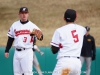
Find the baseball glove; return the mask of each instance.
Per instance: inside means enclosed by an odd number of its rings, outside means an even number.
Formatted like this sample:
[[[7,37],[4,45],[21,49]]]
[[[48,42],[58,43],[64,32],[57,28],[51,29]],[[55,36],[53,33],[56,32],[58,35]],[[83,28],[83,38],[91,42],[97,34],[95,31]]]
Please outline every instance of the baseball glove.
[[[40,40],[42,39],[43,35],[41,31],[36,29],[32,29],[34,30],[30,33],[30,36],[32,36],[36,35],[37,39]]]

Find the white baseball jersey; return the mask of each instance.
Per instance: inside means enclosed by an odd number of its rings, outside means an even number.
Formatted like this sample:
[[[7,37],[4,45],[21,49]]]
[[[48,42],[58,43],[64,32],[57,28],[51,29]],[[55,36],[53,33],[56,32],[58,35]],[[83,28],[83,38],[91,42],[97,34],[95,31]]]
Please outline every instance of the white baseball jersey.
[[[10,37],[14,38],[14,47],[17,48],[33,48],[33,42],[32,44],[33,40],[33,37],[30,36],[30,31],[31,33],[34,28],[37,29],[41,30],[37,27],[37,26],[30,21],[29,22],[24,24],[20,23],[20,19],[19,21],[14,22],[10,28],[10,29],[7,35]]]
[[[61,48],[60,49],[58,53],[57,59],[58,57],[58,59],[63,56],[71,56],[80,57],[81,49],[83,41],[83,36],[85,35],[86,31],[87,30],[83,27],[79,25],[75,24],[68,24],[66,25],[61,27],[56,30],[52,38],[52,40],[50,44],[54,46]]]

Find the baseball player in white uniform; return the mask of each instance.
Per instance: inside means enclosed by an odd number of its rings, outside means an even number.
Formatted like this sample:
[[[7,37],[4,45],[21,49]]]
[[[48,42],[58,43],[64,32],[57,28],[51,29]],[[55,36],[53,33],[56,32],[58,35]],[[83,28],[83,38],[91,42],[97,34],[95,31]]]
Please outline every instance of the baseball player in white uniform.
[[[33,49],[33,45],[34,39],[33,41],[34,36],[30,36],[30,34],[33,30],[34,29],[40,30],[35,24],[28,20],[29,12],[28,13],[28,8],[26,7],[21,7],[19,11],[19,14],[20,20],[17,21],[13,23],[9,30],[7,36],[8,34],[8,39],[5,52],[5,57],[8,58],[9,56],[9,51],[12,45],[12,44],[14,40],[15,53],[14,51],[13,63],[14,75],[22,75],[23,72],[24,74],[25,75],[33,75],[32,69],[33,63],[33,52],[32,47]],[[42,40],[43,38],[43,34],[41,38]]]
[[[80,75],[81,67],[81,63],[79,57],[80,59],[80,55],[83,41],[83,36],[85,35],[86,31],[87,30],[83,27],[79,25],[74,23],[74,20],[75,22],[77,16],[76,15],[76,11],[72,9],[67,9],[64,15],[64,20],[66,21],[66,25],[63,26],[55,30],[53,37],[52,36],[52,41],[50,42],[52,51],[53,53],[54,54],[58,52],[57,58],[58,60],[54,70],[52,74],[53,75]]]

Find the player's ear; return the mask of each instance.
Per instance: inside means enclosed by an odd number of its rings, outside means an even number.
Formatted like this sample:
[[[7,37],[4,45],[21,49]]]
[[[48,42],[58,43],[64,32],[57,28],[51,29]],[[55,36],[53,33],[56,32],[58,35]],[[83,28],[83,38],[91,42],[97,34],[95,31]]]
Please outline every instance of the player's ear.
[[[76,13],[76,15],[75,22],[78,16]]]
[[[76,14],[76,19],[78,16],[78,14]]]
[[[64,17],[63,19],[66,21],[66,19]]]

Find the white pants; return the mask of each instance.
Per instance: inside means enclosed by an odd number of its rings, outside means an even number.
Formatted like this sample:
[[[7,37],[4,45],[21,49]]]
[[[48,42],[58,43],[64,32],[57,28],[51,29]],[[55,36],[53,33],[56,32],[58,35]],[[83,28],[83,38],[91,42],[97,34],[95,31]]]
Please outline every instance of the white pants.
[[[33,75],[32,69],[33,63],[32,64],[33,60],[33,50],[31,49],[27,49],[25,50],[19,51],[15,50],[13,61],[13,63],[14,75],[22,75],[23,72],[24,74],[25,75]]]
[[[34,52],[33,53],[33,57],[34,61],[33,59],[33,65],[37,71],[39,75],[43,75],[42,74],[39,63],[36,56]]]
[[[81,69],[81,63],[80,59],[72,57],[68,58],[69,57],[61,57],[63,58],[59,58],[56,65],[52,75],[80,75]]]
[[[92,60],[91,57],[85,57],[81,56],[80,59],[83,66],[84,60],[86,64],[86,75],[90,75],[90,73],[91,61]]]

